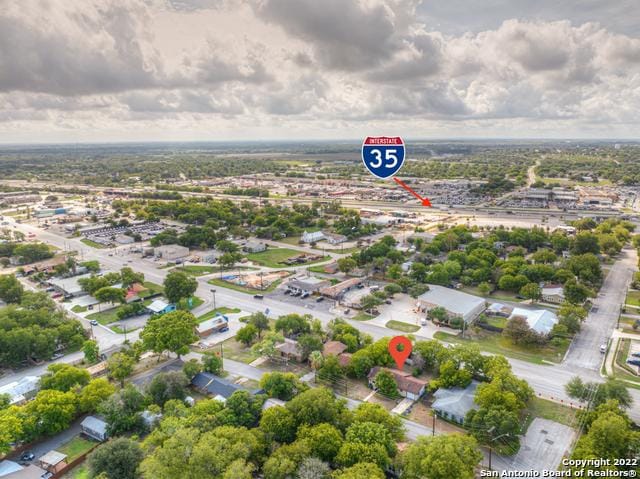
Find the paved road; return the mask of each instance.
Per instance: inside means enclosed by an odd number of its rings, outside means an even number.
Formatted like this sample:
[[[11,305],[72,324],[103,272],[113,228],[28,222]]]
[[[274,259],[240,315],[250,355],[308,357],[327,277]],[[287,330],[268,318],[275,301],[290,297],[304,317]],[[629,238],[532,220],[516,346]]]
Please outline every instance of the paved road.
[[[613,329],[609,314],[604,322],[592,321],[595,326],[591,329],[592,319],[587,320],[586,340],[578,340],[579,345],[576,351],[583,351],[585,364],[579,359],[572,359],[571,363],[558,365],[539,365],[515,359],[509,359],[515,374],[528,382],[537,394],[558,400],[571,401],[564,391],[564,386],[573,376],[578,375],[589,381],[603,381],[598,372],[599,364],[593,369],[595,351],[600,362],[599,345],[602,340],[598,328]],[[248,312],[265,311],[268,307],[271,317],[292,313],[311,313],[325,324],[335,317],[331,314],[282,302],[266,297],[262,300],[254,299],[252,295],[224,288],[217,288],[216,301],[218,306],[224,305],[238,308]],[[611,271],[613,278],[605,281],[606,302],[615,310],[624,299],[624,278],[631,273],[625,269],[633,266],[634,251],[625,250],[622,259],[615,263]],[[18,224],[19,229],[26,233],[33,232],[40,239],[61,248],[83,249],[86,253],[87,247],[77,239],[67,239],[27,224]],[[117,254],[109,256],[109,250],[91,249],[92,258],[99,260],[105,269],[117,270],[124,266],[129,265],[127,257]],[[154,263],[147,261],[138,261],[135,265],[136,270],[144,273],[147,279],[161,284],[168,270],[157,269]],[[355,327],[369,334],[375,339],[389,336],[393,334],[390,330],[378,325],[354,321],[347,321]],[[205,301],[195,312],[206,311],[212,307],[211,285],[207,284],[205,278],[198,278],[199,286],[196,294]],[[13,380],[18,377],[33,374],[33,370],[25,370],[16,375],[0,379],[0,385]],[[630,417],[640,424],[640,407],[634,407],[629,411]],[[640,390],[629,389],[636,405],[640,405]],[[122,342],[123,336],[110,332],[112,340]],[[590,349],[592,341],[596,341],[594,350]],[[423,340],[428,338],[416,335],[416,339]],[[130,335],[130,340],[135,340],[135,332]],[[70,357],[66,357],[61,360],[69,363]],[[604,303],[605,310],[609,310]]]
[[[600,345],[607,343],[615,328],[620,311],[620,305],[624,304],[625,298],[637,261],[636,249],[626,248],[622,252],[620,258],[614,264],[608,274],[598,295],[594,300],[592,310],[583,324],[580,332],[574,339],[563,364],[564,368],[581,368],[599,371],[604,357],[600,352]]]

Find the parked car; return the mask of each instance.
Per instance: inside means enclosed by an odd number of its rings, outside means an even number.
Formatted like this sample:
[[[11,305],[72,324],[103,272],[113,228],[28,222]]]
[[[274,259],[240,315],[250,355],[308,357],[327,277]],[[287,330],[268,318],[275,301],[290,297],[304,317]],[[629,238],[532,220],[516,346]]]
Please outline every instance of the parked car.
[[[606,353],[607,348],[606,344],[601,344],[600,347],[600,351],[602,354]]]
[[[91,325],[96,326],[99,324],[97,320],[91,320],[90,323]]]
[[[325,300],[326,299],[322,296],[321,296],[317,298],[316,301],[317,302],[321,302]]]
[[[627,363],[632,365],[635,366],[639,366],[640,368],[640,359],[631,359],[627,360]]]
[[[64,354],[59,352],[52,355],[52,360],[56,360],[61,358],[65,355]]]
[[[301,295],[301,299],[305,299],[310,296],[310,293],[309,292],[305,292]]]
[[[35,457],[34,453],[29,451],[24,453],[23,453],[20,459],[23,461],[32,461]]]

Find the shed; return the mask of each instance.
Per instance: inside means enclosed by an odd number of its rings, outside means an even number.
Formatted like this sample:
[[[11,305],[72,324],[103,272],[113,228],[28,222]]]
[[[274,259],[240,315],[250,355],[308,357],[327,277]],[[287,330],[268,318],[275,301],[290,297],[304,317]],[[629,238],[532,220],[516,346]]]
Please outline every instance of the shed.
[[[54,450],[52,450],[47,453],[39,458],[37,462],[42,468],[51,473],[55,474],[59,472],[67,465],[65,461],[67,457],[67,455]]]

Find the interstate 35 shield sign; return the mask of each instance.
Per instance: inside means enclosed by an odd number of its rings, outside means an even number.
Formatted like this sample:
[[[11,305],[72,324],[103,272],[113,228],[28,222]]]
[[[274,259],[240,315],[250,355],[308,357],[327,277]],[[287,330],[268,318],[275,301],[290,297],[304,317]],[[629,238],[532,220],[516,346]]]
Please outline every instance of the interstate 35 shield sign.
[[[361,155],[364,165],[374,176],[384,179],[389,178],[399,171],[404,162],[405,156],[405,146],[401,137],[367,137],[363,142]]]

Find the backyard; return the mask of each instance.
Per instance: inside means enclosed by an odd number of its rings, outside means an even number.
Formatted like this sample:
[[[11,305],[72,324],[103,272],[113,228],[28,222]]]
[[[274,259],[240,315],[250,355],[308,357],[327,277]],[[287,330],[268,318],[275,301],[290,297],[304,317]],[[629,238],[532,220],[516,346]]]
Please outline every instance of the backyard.
[[[636,306],[640,306],[640,291],[634,290],[629,290],[626,297],[626,304]]]
[[[90,450],[99,443],[93,441],[80,436],[76,436],[68,442],[57,448],[58,451],[62,453],[67,455],[66,463],[69,463],[73,461]]]

